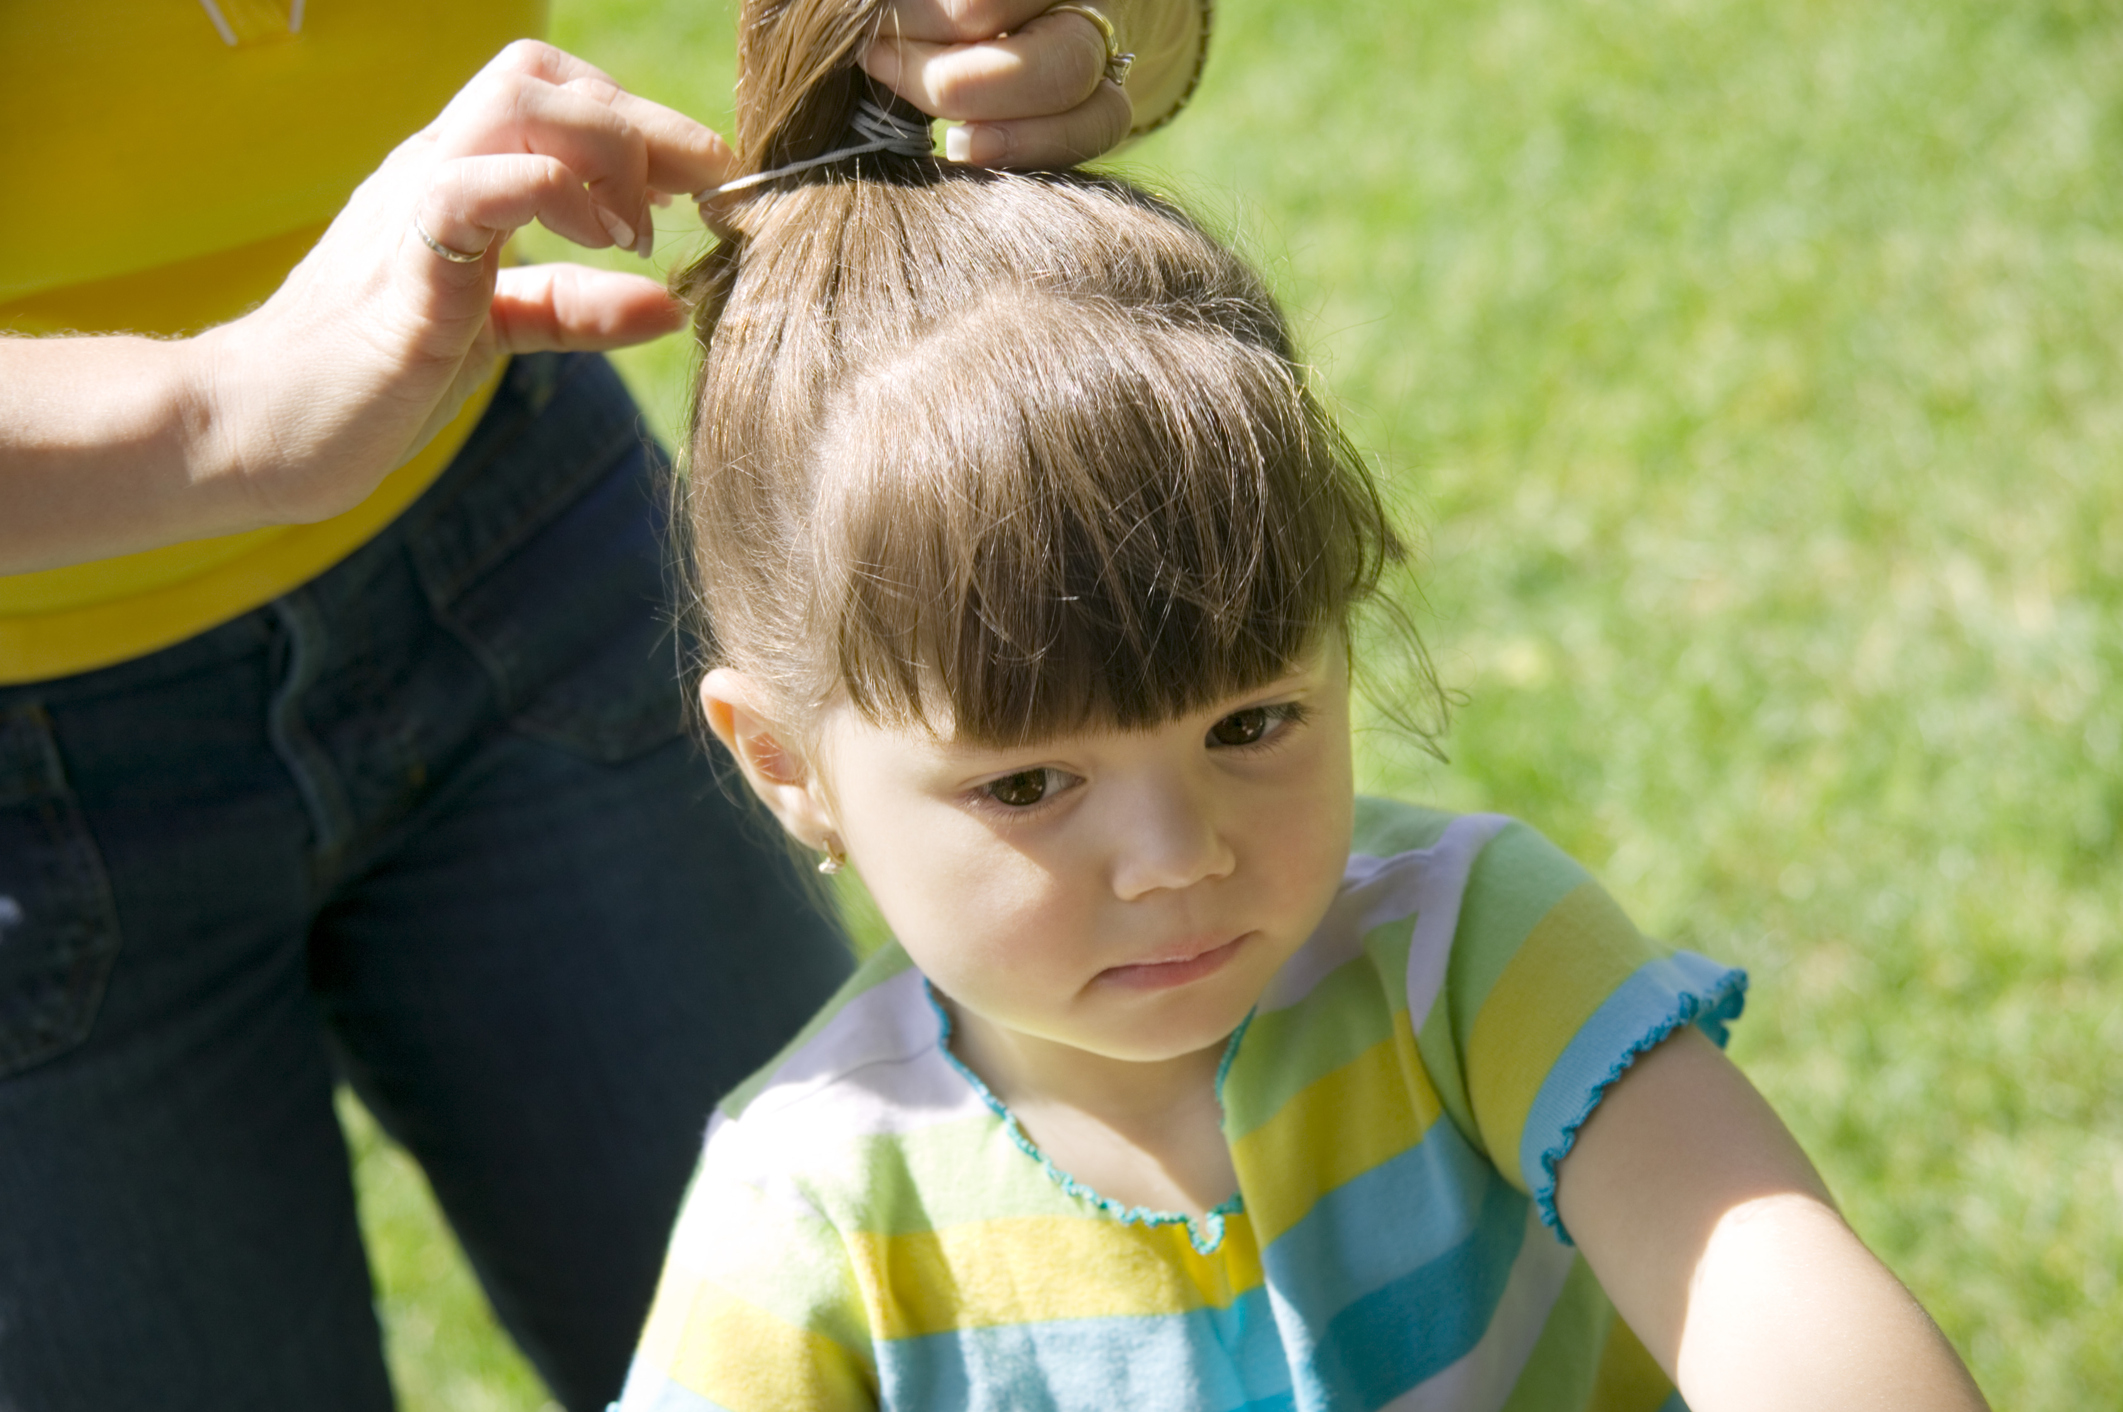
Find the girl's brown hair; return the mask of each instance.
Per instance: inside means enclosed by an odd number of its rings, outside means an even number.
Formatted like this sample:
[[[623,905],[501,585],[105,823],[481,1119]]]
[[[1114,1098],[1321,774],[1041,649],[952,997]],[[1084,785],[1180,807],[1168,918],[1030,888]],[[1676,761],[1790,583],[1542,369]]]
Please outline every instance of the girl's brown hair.
[[[1365,466],[1308,389],[1280,310],[1255,273],[1174,206],[1114,178],[1071,172],[1016,175],[955,168],[930,160],[869,154],[757,186],[724,219],[732,233],[681,277],[703,353],[687,436],[684,518],[712,664],[737,667],[765,687],[792,725],[843,698],[879,724],[921,724],[981,745],[1014,745],[1089,725],[1148,726],[1277,677],[1346,620],[1403,552]],[[855,66],[883,8],[873,0],[746,0],[740,27],[737,144],[749,172],[771,169],[839,146],[858,98],[895,102]]]

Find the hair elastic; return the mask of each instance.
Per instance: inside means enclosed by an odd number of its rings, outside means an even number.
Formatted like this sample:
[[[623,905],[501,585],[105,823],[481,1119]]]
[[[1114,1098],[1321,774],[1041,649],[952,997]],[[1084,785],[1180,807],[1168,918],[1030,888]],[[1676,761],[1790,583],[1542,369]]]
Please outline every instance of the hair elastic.
[[[849,125],[852,134],[865,140],[820,155],[743,177],[694,194],[694,201],[700,202],[852,156],[884,151],[907,157],[931,156],[933,146],[928,117],[905,117],[885,109],[866,97],[859,100]]]

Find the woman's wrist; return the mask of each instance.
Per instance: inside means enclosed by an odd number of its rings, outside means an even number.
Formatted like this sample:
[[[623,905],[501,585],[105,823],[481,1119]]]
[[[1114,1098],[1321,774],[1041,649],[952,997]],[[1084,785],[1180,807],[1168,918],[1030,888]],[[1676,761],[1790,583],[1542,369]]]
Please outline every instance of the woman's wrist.
[[[343,475],[301,474],[321,463],[349,467],[373,458],[343,429],[335,438],[332,424],[365,417],[375,396],[372,388],[356,388],[355,374],[333,378],[321,350],[313,344],[297,362],[260,325],[271,304],[242,318],[206,331],[178,345],[176,404],[186,481],[200,511],[227,526],[221,533],[264,526],[316,522],[359,504],[377,477],[357,471],[350,486]],[[331,336],[313,329],[312,340]]]

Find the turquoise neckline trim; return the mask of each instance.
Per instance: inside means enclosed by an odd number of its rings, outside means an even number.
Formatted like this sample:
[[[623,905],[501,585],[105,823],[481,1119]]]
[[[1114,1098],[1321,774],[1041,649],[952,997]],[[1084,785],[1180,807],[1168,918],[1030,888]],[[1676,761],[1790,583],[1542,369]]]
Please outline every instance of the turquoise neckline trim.
[[[1013,1144],[1038,1163],[1048,1178],[1069,1196],[1091,1205],[1119,1223],[1154,1227],[1178,1224],[1184,1226],[1193,1249],[1204,1257],[1219,1251],[1226,1232],[1225,1218],[1245,1211],[1243,1194],[1237,1193],[1198,1219],[1185,1213],[1158,1210],[1144,1206],[1128,1206],[1104,1196],[1060,1169],[1029,1137],[1014,1114],[951,1049],[952,1021],[925,976],[922,987],[939,1024],[939,1047],[944,1057],[1002,1122]],[[1219,1106],[1226,1077],[1252,1016],[1251,1011],[1228,1039],[1214,1081]]]

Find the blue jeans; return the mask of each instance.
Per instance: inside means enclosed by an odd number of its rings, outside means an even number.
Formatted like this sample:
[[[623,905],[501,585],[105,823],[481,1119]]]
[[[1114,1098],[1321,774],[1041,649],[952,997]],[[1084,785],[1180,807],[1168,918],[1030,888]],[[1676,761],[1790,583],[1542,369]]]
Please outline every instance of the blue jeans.
[[[0,1412],[388,1409],[390,1400],[332,1088],[346,1080],[422,1165],[501,1318],[568,1408],[598,1408],[618,1392],[712,1103],[784,1042],[847,972],[847,951],[774,836],[729,796],[686,727],[665,595],[664,470],[618,380],[600,358],[522,357],[454,466],[395,526],[301,590],[177,646],[109,669],[0,691]]]

